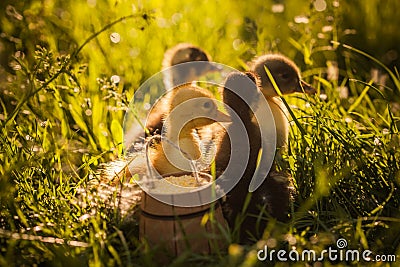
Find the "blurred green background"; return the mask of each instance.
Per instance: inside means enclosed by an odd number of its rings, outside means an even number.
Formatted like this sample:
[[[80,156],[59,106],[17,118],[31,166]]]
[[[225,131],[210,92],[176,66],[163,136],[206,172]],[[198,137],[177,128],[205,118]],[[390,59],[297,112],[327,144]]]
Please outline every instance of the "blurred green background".
[[[345,237],[353,248],[372,249],[376,252],[400,254],[399,188],[400,184],[399,158],[400,74],[400,37],[398,33],[400,0],[345,1],[341,0],[185,1],[174,0],[124,1],[91,0],[83,1],[22,1],[2,0],[0,4],[0,191],[0,265],[95,266],[154,266],[152,250],[137,238],[137,220],[121,215],[117,190],[111,191],[109,200],[95,193],[91,183],[98,180],[98,170],[102,163],[122,157],[122,122],[126,110],[135,90],[147,79],[160,70],[164,51],[180,42],[189,42],[204,48],[215,61],[243,70],[247,69],[247,63],[256,56],[271,52],[285,54],[299,65],[304,79],[319,89],[316,97],[286,97],[296,117],[291,117],[290,146],[281,168],[290,170],[298,195],[291,208],[291,222],[284,226],[271,220],[265,232],[265,239],[290,249],[294,237],[298,249],[314,247],[321,249],[334,243],[334,237]],[[208,257],[186,254],[176,260],[176,266],[183,266],[187,260],[203,266],[256,266],[255,247],[233,245],[227,250]],[[233,244],[237,241],[228,234],[229,242]],[[304,128],[305,134],[298,130],[299,125]]]
[[[83,90],[81,94],[90,97],[93,109],[100,108],[92,114],[93,123],[93,132],[95,136],[102,136],[101,131],[107,131],[107,127],[100,129],[99,125],[105,114],[100,110],[103,106],[96,95],[99,90],[98,78],[118,75],[122,80],[117,89],[118,93],[126,93],[129,99],[140,84],[161,68],[161,61],[165,50],[179,42],[189,42],[200,46],[210,53],[215,61],[240,69],[246,68],[245,64],[255,56],[270,52],[281,53],[295,60],[307,76],[326,74],[331,62],[338,63],[339,69],[353,68],[372,77],[371,69],[379,71],[378,66],[361,57],[346,64],[346,58],[358,57],[347,53],[332,41],[350,45],[372,55],[388,67],[398,67],[400,62],[399,51],[400,36],[396,32],[396,28],[400,23],[400,19],[396,12],[400,6],[398,1],[306,1],[201,1],[170,2],[156,1],[44,1],[3,1],[0,5],[1,22],[0,48],[2,76],[6,77],[9,73],[14,74],[18,64],[12,59],[19,56],[28,66],[33,64],[36,46],[39,45],[59,54],[73,54],[80,45],[95,32],[119,18],[137,13],[144,14],[146,18],[132,18],[121,21],[103,32],[84,46],[75,61],[84,64],[84,70],[78,81]],[[102,149],[108,149],[113,145],[105,141],[100,143]],[[3,77],[1,84],[3,89],[8,86]],[[305,77],[308,81],[312,81],[312,77]]]
[[[294,58],[298,57],[298,63],[310,63],[307,59],[302,62],[300,55],[303,51],[293,45],[291,40],[295,40],[308,49],[316,66],[324,66],[325,60],[333,57],[327,46],[334,40],[349,44],[374,56],[388,66],[399,66],[399,45],[400,38],[396,30],[400,21],[396,13],[400,4],[395,0],[376,1],[308,1],[274,0],[242,2],[238,1],[186,1],[181,3],[177,1],[165,3],[160,1],[19,1],[6,1],[1,2],[1,66],[8,68],[10,56],[17,51],[21,51],[31,58],[36,45],[42,45],[52,50],[67,54],[83,42],[90,34],[116,19],[143,10],[150,12],[155,15],[155,21],[149,25],[128,20],[113,27],[88,45],[81,55],[89,58],[88,64],[99,67],[93,69],[92,78],[102,73],[115,73],[128,72],[123,76],[133,83],[159,70],[163,51],[178,42],[191,42],[202,46],[213,55],[215,60],[235,67],[239,66],[237,58],[246,61],[257,55],[268,52],[279,52]],[[114,44],[109,37],[112,32],[116,32],[123,38],[118,44]],[[138,65],[139,69],[132,70],[131,65]]]

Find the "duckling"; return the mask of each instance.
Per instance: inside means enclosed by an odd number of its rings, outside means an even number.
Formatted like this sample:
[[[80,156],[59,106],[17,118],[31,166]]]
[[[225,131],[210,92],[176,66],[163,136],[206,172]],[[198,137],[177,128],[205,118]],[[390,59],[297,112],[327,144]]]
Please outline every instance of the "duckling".
[[[167,116],[165,119],[165,128],[163,134],[163,138],[157,137],[157,141],[153,143],[149,152],[150,162],[160,175],[177,172],[186,171],[192,171],[191,161],[201,161],[201,154],[198,137],[196,136],[195,129],[218,122],[228,122],[231,118],[217,109],[216,101],[211,92],[199,87],[191,85],[189,83],[177,87],[170,92],[168,104]]]
[[[275,147],[279,150],[287,146],[289,124],[287,110],[284,104],[272,84],[265,71],[265,67],[269,70],[277,85],[282,94],[289,94],[297,92],[302,92],[312,94],[316,92],[313,87],[301,80],[299,70],[295,63],[284,56],[280,55],[264,55],[254,60],[250,70],[257,75],[247,74],[253,77],[256,85],[261,91],[270,106],[275,123],[277,142]],[[234,96],[230,90],[224,90],[223,94],[227,94],[223,98],[225,103],[236,111],[248,117],[241,120],[246,124],[253,123],[252,118],[252,113],[241,99]],[[226,85],[229,85],[236,90],[247,90],[240,87],[245,83],[239,83],[235,85],[238,73],[226,80]],[[230,156],[230,153],[223,153],[219,155],[220,171],[225,169]],[[256,91],[253,86],[247,85],[248,90]],[[227,147],[225,151],[230,150]]]
[[[200,47],[193,45],[189,43],[181,43],[165,51],[164,58],[162,64],[162,68],[164,71],[164,82],[166,90],[170,89],[183,83],[191,82],[196,80],[200,76],[205,74],[209,71],[213,70],[213,66],[209,64],[195,64],[191,66],[186,66],[182,68],[171,69],[170,66],[175,66],[179,64],[190,62],[200,61],[211,62],[212,60],[210,55]]]
[[[261,85],[261,91],[267,100],[272,112],[275,121],[277,137],[277,147],[278,149],[286,147],[288,140],[288,128],[289,130],[288,113],[286,107],[279,96],[267,74],[265,67],[269,70],[282,95],[290,94],[298,92],[299,93],[315,94],[316,90],[312,86],[301,80],[300,72],[295,63],[283,55],[273,54],[269,54],[258,57],[251,63],[251,71],[255,72],[260,77]]]
[[[244,171],[240,179],[230,192],[226,196],[223,206],[224,216],[232,230],[235,228],[237,217],[241,212],[248,192],[250,181],[256,169],[258,153],[261,147],[261,133],[260,128],[254,117],[254,111],[257,107],[258,100],[262,95],[257,85],[258,79],[255,74],[249,72],[245,73],[235,72],[228,75],[222,90],[222,94],[224,103],[229,106],[228,112],[231,117],[232,123],[227,127],[226,131],[222,131],[221,137],[215,158],[217,173],[219,175],[225,171],[232,156],[238,157],[242,157],[241,162],[247,162],[246,166],[238,164],[232,167],[236,169],[232,173],[226,174],[227,179],[231,179],[230,175],[234,175],[244,168]],[[230,143],[235,142],[233,137],[238,129],[237,126],[243,124],[245,129],[248,143]],[[255,228],[255,223],[251,222],[251,218],[246,217],[241,226],[240,233],[240,240],[245,240],[245,231],[249,229]],[[238,95],[239,94],[252,101],[246,101]],[[248,152],[248,157],[242,156]],[[237,117],[233,116],[237,113]],[[249,150],[248,150],[247,145],[249,145]]]
[[[166,51],[162,63],[164,87],[167,91],[182,84],[194,81],[199,77],[215,69],[211,64],[189,64],[178,65],[180,64],[190,62],[201,61],[210,62],[211,58],[209,54],[201,48],[188,43],[181,43]],[[153,113],[147,118],[146,127],[149,132],[148,136],[158,132],[160,133],[163,123],[163,117],[166,113],[167,107],[165,101],[159,101],[152,107]],[[175,66],[174,69],[170,67]]]
[[[248,136],[250,136],[249,131],[252,132],[252,142],[249,143],[251,148],[254,147],[254,150],[259,150],[261,145],[260,132],[258,124],[254,122],[254,114],[249,104],[253,106],[258,102],[258,91],[256,84],[258,81],[254,73],[249,72],[245,73],[237,72],[233,72],[228,75],[225,81],[224,85],[221,89],[221,93],[223,101],[230,109],[227,110],[230,115],[232,120],[232,124],[228,126],[226,130],[221,128],[221,134],[219,135],[218,146],[215,160],[216,164],[217,173],[222,174],[226,169],[231,157],[231,141],[228,132],[236,133],[234,131],[236,124],[243,123],[246,129]],[[237,94],[247,94],[246,99],[252,99],[252,103],[246,103],[246,101]],[[247,128],[250,128],[254,131],[251,131]],[[237,117],[233,116],[237,113]],[[238,144],[240,147],[242,144]]]
[[[164,84],[165,89],[170,89],[178,84],[191,82],[199,76],[203,75],[209,71],[213,71],[213,66],[210,64],[188,65],[178,68],[179,72],[176,70],[172,71],[170,67],[183,63],[195,61],[211,61],[210,55],[201,48],[188,43],[181,43],[166,51],[162,62]],[[143,172],[142,167],[135,168],[135,170],[130,172],[127,168],[127,164],[140,166],[146,161],[141,157],[136,157],[136,153],[134,158],[130,156],[125,159],[112,161],[101,168],[101,177],[106,180],[111,181],[123,174],[128,178],[133,173]],[[156,134],[160,134],[163,126],[165,116],[168,109],[167,97],[164,97],[154,105],[151,112],[146,121],[146,127],[148,130],[146,133],[146,137],[152,136]],[[140,138],[143,136],[143,128],[138,125],[138,127],[132,129],[129,134],[129,142],[135,142],[139,141],[138,149],[136,149],[136,145],[126,149],[129,151],[140,151],[142,147]],[[136,164],[129,164],[133,161]]]
[[[269,104],[275,122],[276,132],[276,146],[277,152],[275,156],[275,162],[270,171],[267,178],[264,182],[253,195],[254,202],[262,203],[266,203],[267,211],[274,217],[281,221],[287,221],[288,218],[286,214],[290,203],[289,199],[294,192],[294,188],[291,184],[292,176],[286,171],[276,171],[276,161],[279,161],[282,155],[286,151],[288,140],[288,132],[289,128],[288,111],[282,100],[279,96],[267,74],[266,68],[269,70],[281,94],[284,95],[295,93],[315,94],[316,90],[313,87],[302,80],[299,69],[294,62],[282,55],[272,54],[267,54],[254,59],[251,69],[259,75],[261,82],[261,91]]]
[[[255,60],[251,69],[261,78],[255,80],[255,85],[239,83],[229,76],[224,86],[236,90],[248,90],[256,92],[258,86],[270,106],[275,121],[276,133],[276,138],[277,157],[287,146],[289,122],[287,116],[287,109],[278,95],[266,73],[265,66],[269,70],[282,94],[288,94],[296,92],[315,93],[315,89],[301,80],[298,68],[293,62],[281,55],[265,55]],[[291,175],[284,171],[276,171],[276,166],[272,166],[271,170],[260,186],[252,194],[246,213],[251,215],[243,217],[239,234],[242,242],[249,242],[249,236],[260,236],[266,225],[266,219],[257,221],[256,215],[264,214],[263,209],[273,217],[283,222],[288,220],[287,214],[293,189],[291,185]],[[240,112],[240,116],[250,137],[250,155],[246,169],[239,182],[227,196],[224,205],[224,213],[230,226],[234,228],[237,216],[241,213],[248,191],[251,180],[256,169],[256,164],[259,150],[261,146],[261,141],[260,128],[248,106],[239,99],[235,99],[229,90],[224,90],[223,97],[225,104]],[[230,144],[228,138],[223,138],[216,159],[218,171],[224,171],[230,156]],[[260,165],[264,163],[262,157]]]

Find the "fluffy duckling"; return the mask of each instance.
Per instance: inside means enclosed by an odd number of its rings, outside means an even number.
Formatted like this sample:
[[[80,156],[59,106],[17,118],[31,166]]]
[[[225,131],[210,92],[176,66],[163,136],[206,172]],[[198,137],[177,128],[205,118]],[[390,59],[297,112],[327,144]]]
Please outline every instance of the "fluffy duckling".
[[[252,80],[254,80],[256,85],[261,91],[270,106],[275,123],[277,142],[276,147],[278,150],[286,146],[288,138],[289,121],[288,120],[288,112],[284,104],[276,91],[267,75],[265,68],[269,70],[276,83],[277,86],[282,94],[289,94],[297,92],[302,92],[312,94],[316,92],[313,87],[301,80],[299,70],[295,63],[281,55],[264,55],[254,60],[250,70],[257,75],[247,74],[247,76],[253,76]],[[224,102],[236,112],[238,112],[243,122],[248,125],[253,125],[253,114],[246,104],[230,90],[224,90],[223,95]],[[231,77],[227,77],[225,87],[229,86],[236,90],[250,90],[249,93],[258,91],[252,85],[246,84],[244,81],[238,82],[241,78],[237,73]],[[221,152],[219,156],[220,171],[224,171],[230,156],[230,152],[224,153],[222,151],[229,151],[229,147],[224,150],[220,148]],[[259,95],[254,93],[255,97]]]
[[[256,169],[258,153],[261,147],[261,132],[258,124],[254,119],[254,115],[253,111],[256,107],[258,100],[261,95],[257,85],[257,78],[252,72],[245,73],[235,72],[229,74],[222,89],[222,95],[224,103],[229,106],[228,113],[230,114],[232,122],[221,134],[221,139],[218,146],[215,161],[218,175],[222,174],[226,169],[233,153],[239,157],[247,152],[247,145],[249,145],[249,153],[248,158],[244,157],[241,161],[243,162],[247,161],[244,172],[241,178],[232,190],[226,195],[226,199],[223,205],[223,209],[224,215],[231,229],[234,229],[237,216],[240,214],[247,195],[250,181]],[[245,129],[247,138],[249,143],[245,144],[233,143],[232,150],[231,152],[231,139],[237,130],[236,126],[243,123]],[[246,99],[252,99],[252,103],[247,103],[238,94],[242,95],[246,94]],[[232,173],[233,174],[244,167],[239,164],[233,168],[239,168]],[[230,177],[231,173],[226,175],[228,180]],[[244,222],[241,226],[245,229]],[[241,239],[244,234],[240,233]]]
[[[282,94],[288,94],[296,92],[315,93],[315,89],[301,80],[299,71],[296,65],[284,56],[276,55],[265,55],[255,60],[251,69],[261,77],[259,82],[252,85],[248,83],[238,82],[238,79],[244,79],[238,74],[228,77],[224,86],[236,90],[248,90],[253,93],[259,88],[269,104],[275,121],[277,140],[276,146],[278,150],[286,148],[289,125],[286,108],[267,75],[265,67],[269,70]],[[288,221],[287,217],[292,189],[290,185],[291,176],[286,172],[275,171],[276,166],[272,166],[271,170],[264,182],[252,194],[246,213],[251,215],[243,217],[239,233],[241,242],[249,242],[249,236],[260,237],[266,225],[265,211],[273,217],[281,221]],[[237,111],[246,128],[249,137],[250,155],[246,169],[239,182],[227,196],[224,206],[224,213],[230,226],[234,227],[237,219],[242,210],[248,191],[250,182],[255,171],[258,154],[261,144],[261,138],[259,125],[254,119],[254,114],[244,102],[236,97],[231,91],[224,89],[223,98],[225,103]],[[224,171],[231,155],[229,138],[223,136],[216,160],[219,172]],[[265,217],[261,220],[256,219],[259,214]],[[233,119],[232,124],[236,122]]]
[[[233,72],[227,76],[224,85],[221,89],[221,93],[224,103],[229,107],[228,112],[230,114],[232,122],[225,130],[221,128],[221,132],[219,136],[218,145],[215,161],[216,163],[217,174],[222,174],[226,169],[231,157],[231,140],[228,133],[235,134],[234,130],[237,124],[243,123],[247,132],[247,136],[251,136],[250,149],[250,155],[257,154],[261,146],[261,140],[259,126],[254,120],[254,114],[251,108],[255,109],[259,98],[261,94],[257,87],[257,79],[256,75],[250,72],[245,73],[237,72]],[[240,153],[242,144],[234,144],[233,148],[238,153]],[[246,103],[246,101],[237,94],[246,95],[246,99],[252,99],[252,103]]]
[[[153,139],[149,152],[149,160],[160,175],[183,171],[192,171],[191,161],[201,161],[201,154],[199,140],[195,132],[196,128],[212,124],[216,122],[226,122],[231,119],[226,115],[217,109],[216,101],[211,92],[199,87],[188,84],[184,84],[172,90],[169,96],[168,108],[167,113],[168,115],[165,119],[165,132],[163,132],[163,139],[159,136]]]
[[[210,71],[214,71],[212,65],[208,64],[177,65],[188,62],[203,61],[209,62],[211,59],[210,55],[205,51],[199,47],[188,43],[181,43],[166,51],[162,62],[163,76],[165,89],[168,90],[180,85],[180,84],[187,83],[194,81],[199,77]],[[153,135],[155,133],[160,133],[163,123],[163,118],[166,113],[167,107],[166,103],[163,101],[159,101],[153,108],[152,114],[147,118],[146,127],[149,131],[149,135]],[[170,67],[175,66],[174,69]]]
[[[294,62],[282,55],[271,54],[258,57],[253,62],[251,69],[259,75],[261,82],[261,91],[269,104],[274,118],[276,130],[276,143],[277,153],[274,159],[279,160],[282,152],[286,150],[288,139],[289,122],[288,119],[288,111],[278,93],[275,89],[265,69],[267,68],[272,76],[281,94],[284,95],[295,93],[315,94],[316,90],[310,85],[302,81],[299,69]],[[289,206],[291,196],[294,190],[291,184],[291,175],[285,171],[277,171],[274,163],[266,180],[253,195],[253,200],[257,203],[265,203],[269,214],[281,221],[288,221],[287,213]]]
[[[254,60],[251,65],[251,71],[255,72],[260,77],[261,85],[261,91],[269,103],[275,122],[277,134],[277,149],[287,146],[289,124],[288,119],[287,110],[284,104],[280,98],[267,74],[265,67],[269,70],[282,95],[290,94],[298,92],[299,93],[315,94],[316,90],[312,86],[301,80],[300,72],[295,63],[283,55],[272,54],[268,54],[259,57]]]
[[[191,82],[196,80],[200,76],[205,74],[212,69],[212,65],[206,64],[200,64],[182,68],[178,68],[171,71],[170,67],[183,63],[199,61],[211,62],[211,56],[205,51],[201,48],[197,46],[193,45],[189,43],[181,43],[165,51],[164,58],[162,63],[162,67],[164,71],[164,83],[167,90],[183,83]]]
[[[170,67],[183,63],[195,61],[211,61],[211,57],[201,48],[188,43],[181,43],[166,51],[162,63],[162,67],[165,71],[163,72],[164,85],[167,90],[178,84],[190,82],[209,71],[213,71],[212,66],[209,64],[204,65],[202,64],[194,66],[186,66],[186,69],[181,67],[179,72],[175,71],[171,71]],[[128,177],[130,176],[130,172],[126,169],[127,164],[140,166],[130,171],[133,173],[143,172],[141,165],[145,162],[142,157],[134,158],[130,157],[126,159],[113,161],[104,166],[101,171],[101,177],[106,180],[113,180],[123,174]],[[146,136],[152,136],[157,133],[160,134],[163,126],[165,114],[167,113],[168,107],[167,98],[164,98],[154,106],[151,113],[148,117],[146,123],[146,127],[148,131]],[[137,128],[133,129],[130,135],[133,142],[137,141],[143,134],[143,128],[138,126]],[[135,147],[131,147],[127,149],[136,151]],[[135,164],[130,164],[130,162],[135,162]],[[136,164],[139,160],[141,162]]]

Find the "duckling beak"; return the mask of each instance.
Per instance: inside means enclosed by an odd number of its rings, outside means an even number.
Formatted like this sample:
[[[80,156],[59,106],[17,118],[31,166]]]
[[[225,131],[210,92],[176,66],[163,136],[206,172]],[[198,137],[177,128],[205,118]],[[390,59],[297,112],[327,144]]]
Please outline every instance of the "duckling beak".
[[[316,94],[317,90],[309,84],[301,80],[300,81],[300,85],[297,89],[296,92],[298,92],[303,93],[303,92],[307,94]]]
[[[215,121],[220,122],[231,122],[231,117],[222,112],[218,110],[217,111],[215,118],[214,116]]]

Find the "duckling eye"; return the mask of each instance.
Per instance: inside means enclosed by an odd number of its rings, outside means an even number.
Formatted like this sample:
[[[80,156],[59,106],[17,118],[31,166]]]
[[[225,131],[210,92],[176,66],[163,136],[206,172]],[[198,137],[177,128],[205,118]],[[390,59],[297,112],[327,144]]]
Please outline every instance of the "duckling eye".
[[[212,106],[212,102],[211,101],[207,101],[203,103],[203,108],[208,109],[210,109]]]
[[[291,76],[287,73],[283,73],[279,74],[279,77],[284,80],[288,80],[290,77]]]

